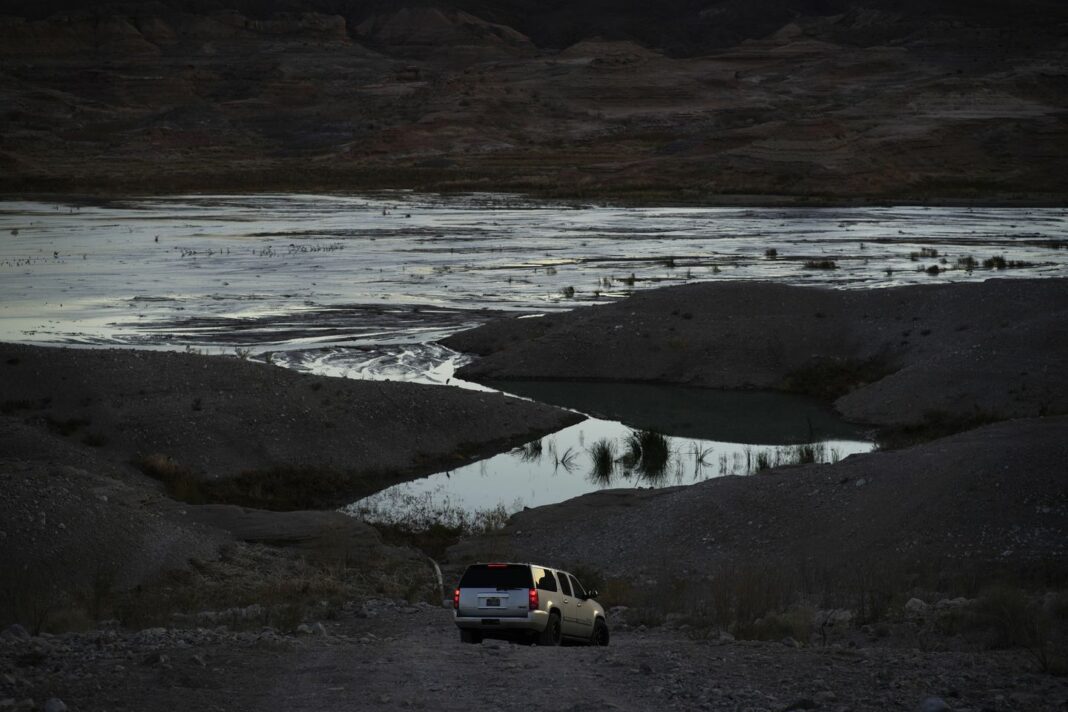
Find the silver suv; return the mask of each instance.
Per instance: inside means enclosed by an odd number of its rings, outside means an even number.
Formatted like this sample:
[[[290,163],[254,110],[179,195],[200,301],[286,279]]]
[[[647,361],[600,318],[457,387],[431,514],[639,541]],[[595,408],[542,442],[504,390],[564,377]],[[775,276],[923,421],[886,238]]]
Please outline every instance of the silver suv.
[[[454,621],[460,630],[461,642],[480,643],[483,638],[513,639],[545,645],[559,645],[564,641],[603,645],[609,643],[609,632],[603,607],[595,601],[598,591],[587,591],[572,574],[543,566],[522,563],[479,563],[468,567],[453,594]]]

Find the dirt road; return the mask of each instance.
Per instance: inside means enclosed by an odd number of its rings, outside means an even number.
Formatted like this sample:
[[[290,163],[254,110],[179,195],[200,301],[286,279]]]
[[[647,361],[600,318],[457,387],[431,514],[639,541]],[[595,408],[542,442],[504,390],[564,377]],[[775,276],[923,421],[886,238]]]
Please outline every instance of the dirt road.
[[[685,629],[616,630],[609,648],[569,647],[551,649],[488,641],[476,646],[460,644],[448,610],[399,602],[371,601],[352,608],[310,635],[284,636],[268,631],[234,633],[218,630],[154,630],[124,634],[102,632],[0,643],[0,670],[11,671],[15,685],[0,677],[0,700],[33,698],[40,709],[50,697],[61,698],[69,710],[251,710],[524,709],[550,703],[557,710],[821,710],[912,710],[930,696],[941,697],[952,710],[1063,710],[1068,699],[1068,679],[1038,673],[1025,652],[926,652],[861,642],[859,646],[798,647],[780,642],[697,641]]]

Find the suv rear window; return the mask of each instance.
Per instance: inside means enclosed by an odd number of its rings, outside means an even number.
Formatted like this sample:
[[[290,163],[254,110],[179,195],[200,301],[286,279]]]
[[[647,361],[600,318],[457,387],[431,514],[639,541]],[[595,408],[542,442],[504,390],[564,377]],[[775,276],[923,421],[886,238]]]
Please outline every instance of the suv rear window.
[[[481,564],[469,566],[460,580],[459,588],[484,588],[507,589],[533,588],[533,581],[529,565],[494,565]]]

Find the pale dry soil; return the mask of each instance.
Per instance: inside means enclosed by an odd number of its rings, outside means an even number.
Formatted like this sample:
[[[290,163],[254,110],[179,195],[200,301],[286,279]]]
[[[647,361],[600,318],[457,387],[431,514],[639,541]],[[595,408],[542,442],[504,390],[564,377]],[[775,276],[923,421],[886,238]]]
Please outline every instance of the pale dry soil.
[[[299,636],[257,631],[151,629],[132,634],[106,630],[48,638],[0,642],[0,697],[18,705],[31,697],[38,706],[57,696],[72,710],[198,710],[526,709],[547,698],[559,710],[665,709],[758,710],[911,710],[931,695],[940,697],[954,710],[1063,710],[1068,699],[1068,678],[1039,674],[1025,652],[930,652],[871,644],[796,648],[777,642],[698,641],[686,631],[663,628],[616,632],[609,648],[520,646],[491,640],[477,646],[460,644],[448,610],[425,604],[412,606],[400,601],[373,600],[348,605],[338,620],[326,622],[322,633]]]

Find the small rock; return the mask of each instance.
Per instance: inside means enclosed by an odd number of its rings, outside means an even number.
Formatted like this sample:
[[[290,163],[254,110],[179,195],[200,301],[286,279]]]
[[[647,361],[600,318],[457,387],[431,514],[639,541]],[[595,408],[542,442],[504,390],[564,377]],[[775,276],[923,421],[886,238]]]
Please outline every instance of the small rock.
[[[866,478],[860,478],[855,482],[855,486],[859,488],[864,486],[868,483],[867,482]]]
[[[198,654],[192,655],[191,661],[198,665],[202,667],[206,667],[206,662],[202,655]]]
[[[799,648],[800,644],[797,640],[792,637],[786,637],[781,640],[781,644],[787,647],[792,648]]]
[[[143,666],[166,666],[169,661],[168,655],[158,652],[148,654],[140,663]]]
[[[928,605],[923,601],[917,598],[911,598],[905,605],[905,610],[914,614],[922,614],[927,611]]]
[[[928,697],[920,702],[915,709],[915,712],[951,712],[949,705],[942,699],[938,697]]]
[[[317,635],[325,636],[329,634],[322,622],[317,622],[313,628],[313,632]]]
[[[15,623],[6,628],[1,635],[6,640],[29,640],[31,637],[29,633],[22,625]]]
[[[67,712],[67,706],[60,698],[50,698],[44,703],[43,712]]]
[[[296,629],[296,633],[299,635],[311,635],[313,632],[311,627],[306,624],[300,624]]]

